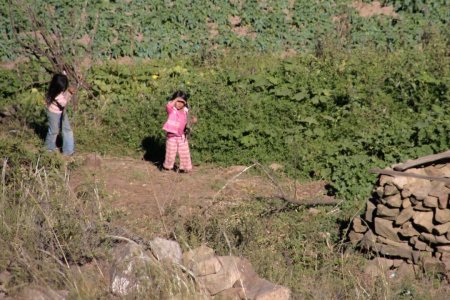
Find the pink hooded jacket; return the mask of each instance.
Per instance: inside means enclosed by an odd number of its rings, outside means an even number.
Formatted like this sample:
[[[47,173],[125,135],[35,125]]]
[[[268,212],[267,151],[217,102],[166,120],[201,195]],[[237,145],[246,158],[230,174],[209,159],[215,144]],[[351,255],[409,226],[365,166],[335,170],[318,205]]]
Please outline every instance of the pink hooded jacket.
[[[166,106],[166,110],[168,115],[168,118],[163,127],[163,130],[166,131],[168,136],[176,136],[180,137],[183,136],[185,127],[186,127],[188,114],[188,108],[186,107],[178,111],[173,105],[170,101]]]

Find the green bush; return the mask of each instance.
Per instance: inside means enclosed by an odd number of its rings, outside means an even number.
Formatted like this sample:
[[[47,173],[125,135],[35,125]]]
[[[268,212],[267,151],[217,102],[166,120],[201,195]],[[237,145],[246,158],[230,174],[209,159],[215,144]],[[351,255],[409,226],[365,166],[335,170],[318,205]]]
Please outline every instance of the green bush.
[[[161,128],[166,116],[164,107],[168,97],[178,88],[192,93],[191,112],[199,117],[199,122],[195,125],[191,141],[193,160],[198,163],[204,162],[228,165],[251,163],[254,159],[263,163],[278,162],[286,164],[286,171],[294,177],[326,179],[330,181],[341,196],[349,199],[367,197],[375,177],[367,173],[370,167],[383,167],[412,158],[449,149],[448,132],[450,125],[447,115],[449,110],[448,71],[443,46],[436,45],[421,52],[413,51],[385,52],[382,57],[379,52],[368,50],[345,53],[326,53],[321,59],[308,54],[283,59],[269,55],[246,55],[231,53],[202,60],[182,59],[139,62],[132,66],[110,63],[94,66],[89,78],[96,98],[91,99],[84,92],[78,95],[79,103],[72,116],[79,151],[137,155],[145,151],[159,155],[164,144],[164,133]],[[35,88],[12,95],[9,101],[20,104],[19,116],[25,124],[45,129],[45,114],[40,103],[45,86]]]

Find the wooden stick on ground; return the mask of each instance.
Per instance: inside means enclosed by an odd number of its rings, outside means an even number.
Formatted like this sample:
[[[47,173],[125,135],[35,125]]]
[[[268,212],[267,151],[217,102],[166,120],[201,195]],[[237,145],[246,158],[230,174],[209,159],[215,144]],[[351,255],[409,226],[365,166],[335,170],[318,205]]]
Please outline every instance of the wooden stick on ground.
[[[450,150],[436,154],[425,156],[422,157],[415,160],[412,160],[405,163],[394,166],[394,170],[399,171],[403,171],[410,168],[428,163],[434,162],[437,161],[444,159],[450,159]]]
[[[447,184],[450,184],[450,178],[445,177],[441,177],[429,176],[419,174],[402,172],[390,170],[386,170],[375,168],[368,171],[371,173],[380,174],[384,175],[399,176],[409,177],[427,180],[434,181],[438,181],[443,182]]]

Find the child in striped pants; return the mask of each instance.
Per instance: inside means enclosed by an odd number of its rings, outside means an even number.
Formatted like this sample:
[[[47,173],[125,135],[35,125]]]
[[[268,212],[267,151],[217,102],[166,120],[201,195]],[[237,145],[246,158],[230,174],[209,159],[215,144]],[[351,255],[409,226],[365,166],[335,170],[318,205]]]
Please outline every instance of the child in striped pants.
[[[181,91],[177,91],[172,95],[171,100],[166,104],[166,109],[168,117],[162,129],[166,132],[166,149],[165,160],[162,167],[166,170],[172,170],[174,166],[177,152],[178,153],[180,162],[180,171],[189,172],[192,170],[192,166],[188,141],[185,134],[185,130],[188,120],[188,104],[187,106],[188,95]],[[192,118],[190,122],[194,123],[196,122],[196,118]]]

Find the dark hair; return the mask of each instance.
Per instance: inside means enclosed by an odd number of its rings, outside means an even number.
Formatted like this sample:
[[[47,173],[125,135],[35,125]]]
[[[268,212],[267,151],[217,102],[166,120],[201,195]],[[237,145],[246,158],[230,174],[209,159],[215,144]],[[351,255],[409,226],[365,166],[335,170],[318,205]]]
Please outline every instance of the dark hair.
[[[179,90],[175,92],[174,93],[171,97],[170,100],[173,100],[179,97],[180,97],[186,101],[186,104],[190,95],[189,94]]]
[[[47,101],[50,102],[54,101],[56,96],[57,96],[62,92],[66,91],[68,87],[69,81],[68,83],[68,78],[66,75],[60,74],[55,74],[52,79],[50,83],[48,91],[46,97]]]

